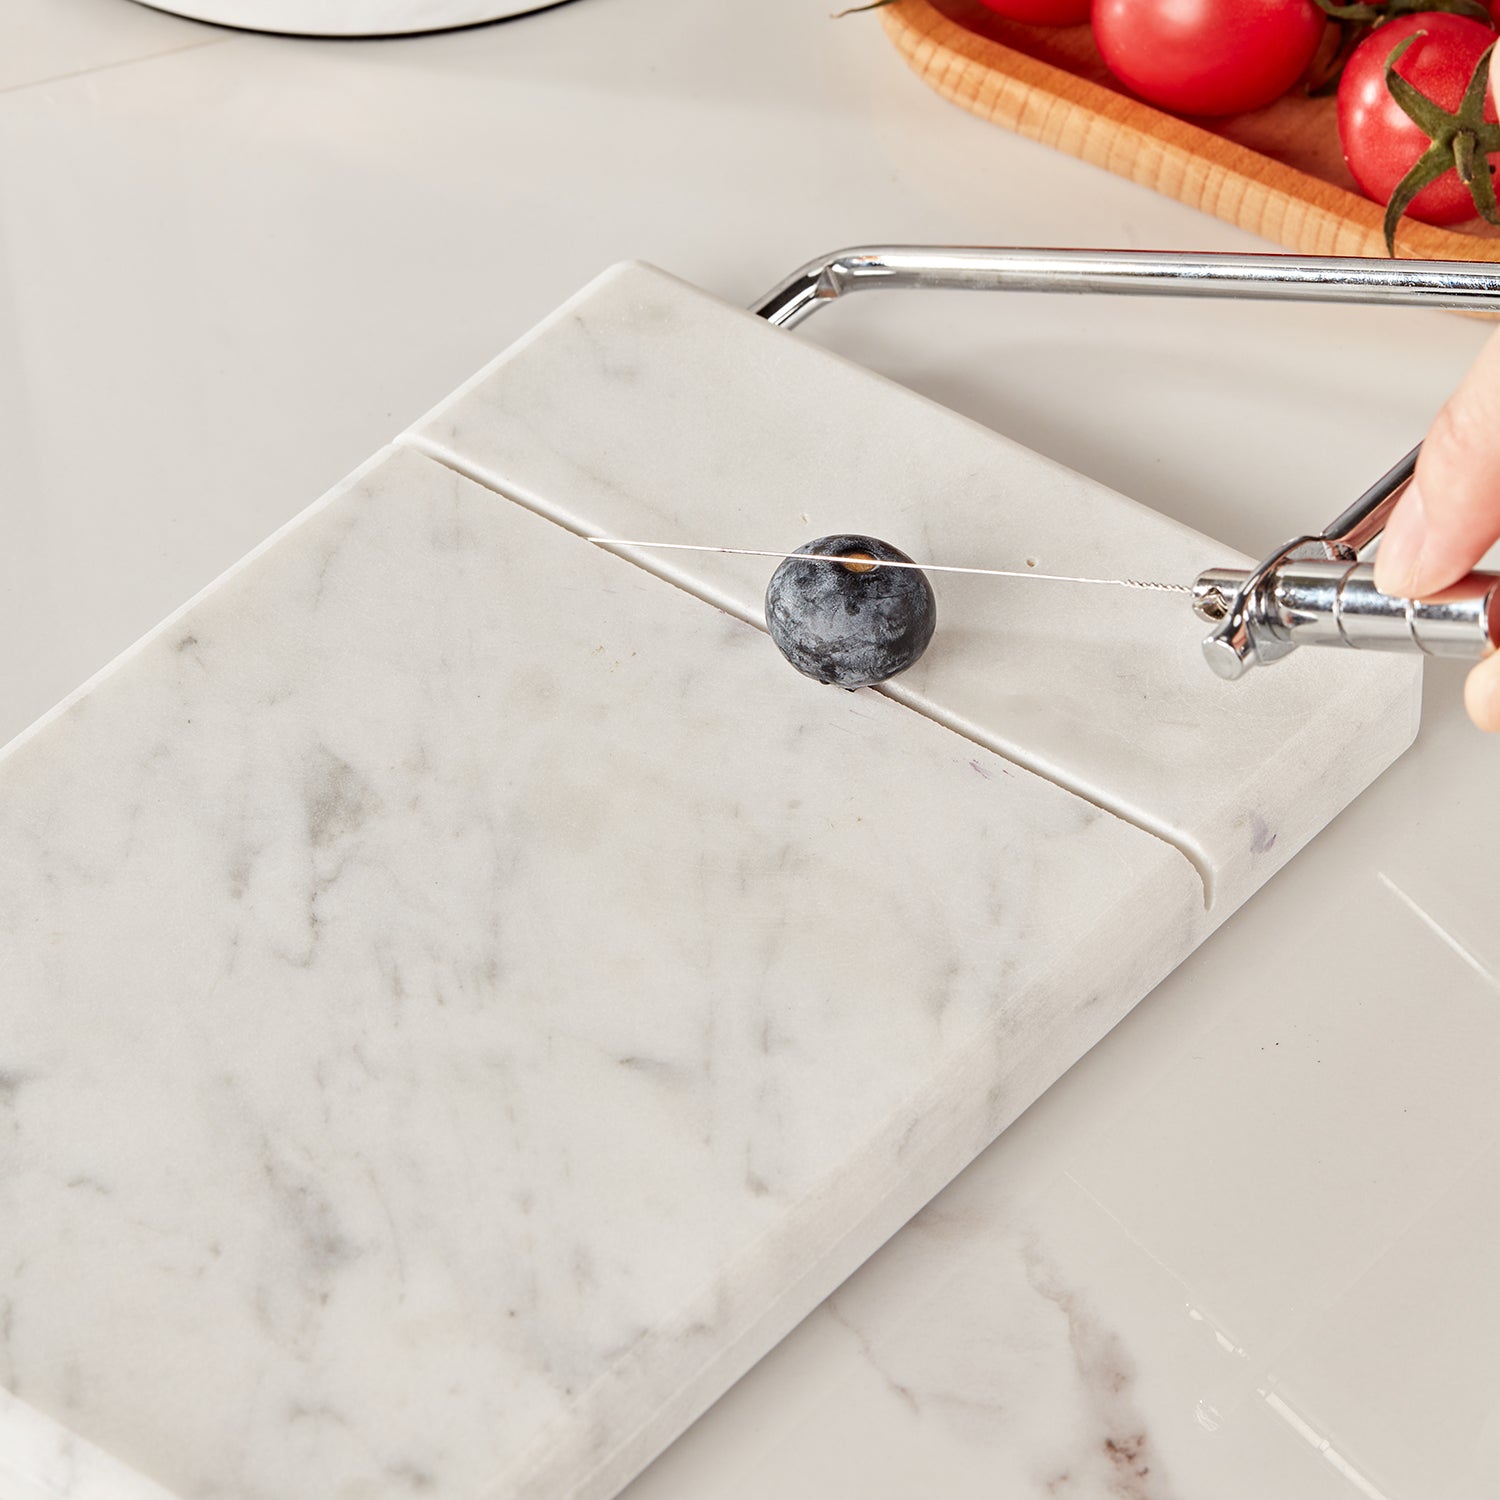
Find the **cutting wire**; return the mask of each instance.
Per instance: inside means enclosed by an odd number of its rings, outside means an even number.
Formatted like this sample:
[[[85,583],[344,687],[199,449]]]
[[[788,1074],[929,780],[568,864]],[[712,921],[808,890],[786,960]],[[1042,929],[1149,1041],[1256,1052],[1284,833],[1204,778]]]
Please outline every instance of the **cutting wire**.
[[[794,558],[811,562],[836,563],[847,566],[853,556],[860,564],[859,571],[871,571],[876,568],[913,569],[925,572],[937,572],[1097,586],[1110,586],[1146,591],[1193,594],[1193,587],[1182,584],[1126,578],[1109,578],[1041,573],[1031,569],[1017,570],[877,560],[862,554],[813,554],[796,551],[742,548],[671,542],[631,540],[589,535],[586,540],[598,546],[655,550],[675,550],[782,559]]]

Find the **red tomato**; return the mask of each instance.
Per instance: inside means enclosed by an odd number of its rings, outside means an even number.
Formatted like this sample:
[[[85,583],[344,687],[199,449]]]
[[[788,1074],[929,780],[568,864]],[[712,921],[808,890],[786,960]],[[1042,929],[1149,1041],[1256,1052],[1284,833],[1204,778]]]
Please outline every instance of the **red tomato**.
[[[1032,25],[1051,26],[1067,26],[1081,24],[1089,20],[1092,0],[978,0],[988,9],[1008,19]]]
[[[1446,13],[1428,12],[1406,16],[1378,28],[1355,51],[1345,66],[1337,97],[1339,134],[1345,158],[1362,191],[1379,203],[1387,204],[1395,187],[1431,143],[1425,132],[1403,111],[1386,86],[1384,72],[1388,56],[1404,38],[1417,35],[1396,67],[1398,73],[1445,110],[1457,109],[1481,55],[1496,39],[1495,33],[1479,21]],[[1472,196],[1453,170],[1448,172],[1417,194],[1407,212],[1426,223],[1448,224],[1476,216]],[[1486,103],[1485,118],[1493,122],[1498,117],[1492,97]]]
[[[1309,67],[1328,22],[1313,0],[1095,0],[1092,14],[1095,40],[1107,66],[1126,86],[1146,100],[1174,112],[1195,115],[1226,115],[1260,108],[1287,92]]]

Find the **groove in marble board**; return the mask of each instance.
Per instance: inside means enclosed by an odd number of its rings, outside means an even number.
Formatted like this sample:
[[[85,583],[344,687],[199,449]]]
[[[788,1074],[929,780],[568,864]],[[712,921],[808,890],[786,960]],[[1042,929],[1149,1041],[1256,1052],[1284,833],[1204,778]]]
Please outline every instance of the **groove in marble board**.
[[[925,556],[958,563],[1015,548],[1014,526],[1039,566],[1108,575],[1138,571],[1147,557],[1157,578],[1194,577],[1206,566],[1249,564],[1215,542],[896,385],[646,265],[610,269],[413,426],[402,440],[579,535],[776,535],[792,548],[815,535],[858,529]],[[1200,874],[1208,909],[1228,913],[1412,741],[1421,664],[1397,658],[1294,659],[1230,685],[1208,675],[1199,653],[1200,622],[1173,597],[1103,592],[1083,610],[1063,590],[1012,597],[984,580],[951,578],[941,597],[942,647],[878,690],[1175,846]],[[693,559],[631,551],[630,561],[763,629],[764,567],[752,558]]]

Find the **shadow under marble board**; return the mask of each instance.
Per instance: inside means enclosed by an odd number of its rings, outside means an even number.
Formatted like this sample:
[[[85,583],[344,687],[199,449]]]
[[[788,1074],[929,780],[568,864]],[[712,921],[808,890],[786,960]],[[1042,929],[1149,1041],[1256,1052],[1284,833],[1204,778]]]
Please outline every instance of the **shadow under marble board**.
[[[795,675],[760,628],[766,560],[603,553],[578,532],[787,548],[832,530],[867,531],[938,562],[1174,577],[1235,560],[1207,539],[648,267],[612,270],[20,739],[0,758],[0,1153],[7,1188],[0,1454],[43,1495],[59,1442],[77,1453],[75,1494],[169,1497],[606,1497],[624,1484],[994,1137],[1407,746],[1415,729],[1419,667],[1403,659],[1300,656],[1238,685],[1211,676],[1181,600],[977,579],[937,577],[940,627],[926,658],[889,688],[846,695]]]

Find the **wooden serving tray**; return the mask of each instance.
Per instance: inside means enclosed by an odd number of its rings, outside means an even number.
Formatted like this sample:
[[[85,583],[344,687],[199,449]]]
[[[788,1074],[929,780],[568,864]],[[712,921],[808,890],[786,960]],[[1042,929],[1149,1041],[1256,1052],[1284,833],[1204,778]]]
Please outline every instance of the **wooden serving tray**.
[[[1336,132],[1336,100],[1291,94],[1260,111],[1214,120],[1176,118],[1134,98],[1107,72],[1088,27],[1039,28],[1008,22],[973,0],[898,0],[880,12],[886,30],[917,74],[939,93],[977,115],[1116,173],[1290,248],[1308,254],[1383,256],[1382,208],[1359,194],[1343,160]],[[1422,259],[1500,260],[1500,232],[1478,220],[1443,229],[1406,220],[1397,233],[1398,254]]]

